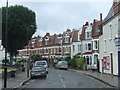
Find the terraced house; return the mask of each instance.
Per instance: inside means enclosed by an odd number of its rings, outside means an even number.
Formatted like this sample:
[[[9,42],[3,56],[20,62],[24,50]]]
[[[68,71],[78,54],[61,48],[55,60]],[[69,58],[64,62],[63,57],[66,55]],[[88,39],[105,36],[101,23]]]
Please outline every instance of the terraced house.
[[[58,34],[50,35],[50,33],[45,33],[47,34],[43,37],[35,38],[30,40],[28,47],[26,45],[25,49],[19,50],[20,51],[19,55],[22,56],[29,56],[31,54],[38,54],[42,55],[43,58],[51,58],[49,59],[54,60],[57,56],[57,58],[62,57],[70,57],[71,55],[71,43],[75,41],[78,41],[79,37],[78,37],[79,35],[78,34],[79,30],[75,30],[75,28],[72,32],[70,29],[68,29],[64,32],[62,33],[64,34]]]
[[[98,63],[99,55],[99,37],[101,30],[100,31],[99,26],[101,23],[101,19],[102,21],[101,17],[100,20],[98,20],[94,19],[93,23],[86,22],[86,24],[81,27],[81,28],[77,30],[78,29],[73,29],[72,31],[69,29],[68,29],[64,32],[62,34],[58,34],[50,35],[50,33],[45,33],[47,34],[42,37],[36,38],[31,39],[29,43],[28,47],[24,48],[26,49],[18,50],[20,51],[19,55],[24,56],[29,56],[31,54],[38,54],[42,55],[43,58],[49,58],[50,60],[54,60],[57,56],[57,58],[62,57],[69,57],[73,58],[73,56],[80,56],[85,57],[85,60],[87,64],[88,69],[90,69],[90,66],[93,65],[94,65],[97,70],[97,66],[99,66],[99,61]]]

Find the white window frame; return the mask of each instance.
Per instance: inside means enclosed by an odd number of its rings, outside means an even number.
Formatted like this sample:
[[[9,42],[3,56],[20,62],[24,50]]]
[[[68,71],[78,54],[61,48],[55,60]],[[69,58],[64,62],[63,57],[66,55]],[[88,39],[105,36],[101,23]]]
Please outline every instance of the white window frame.
[[[75,51],[75,45],[72,45],[72,49],[74,53]]]
[[[48,45],[48,41],[45,41],[45,45]]]
[[[98,50],[98,45],[99,41],[98,40],[94,40],[93,43],[93,48],[94,50]],[[96,43],[97,41],[97,44]],[[97,49],[96,47],[97,46]]]
[[[104,40],[104,53],[106,53],[107,47],[107,42],[105,38]]]
[[[86,39],[91,39],[92,38],[91,35],[91,31],[87,31],[86,34]]]
[[[45,54],[48,54],[48,48],[43,49],[45,50]],[[47,53],[46,51],[47,49]]]
[[[53,54],[53,48],[49,49],[51,50],[50,53],[51,54]]]
[[[58,53],[60,53],[62,52],[62,48],[60,47],[58,47]],[[61,49],[61,52],[60,51]]]
[[[109,33],[110,37],[109,35],[109,40],[112,40],[112,24],[109,24],[109,28],[110,34]]]
[[[87,45],[87,50],[90,51],[93,49],[92,48],[92,43],[89,43]],[[89,50],[89,44],[91,45],[90,49],[91,47],[91,50]]]
[[[69,43],[69,37],[65,37],[65,43]]]

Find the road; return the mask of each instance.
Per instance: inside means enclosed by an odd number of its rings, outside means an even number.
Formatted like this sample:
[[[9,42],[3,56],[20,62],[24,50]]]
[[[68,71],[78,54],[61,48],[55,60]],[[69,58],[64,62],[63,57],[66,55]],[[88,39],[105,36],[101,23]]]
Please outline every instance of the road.
[[[107,86],[102,83],[92,78],[87,76],[73,71],[67,70],[61,70],[55,69],[50,67],[49,69],[49,73],[46,79],[44,78],[38,78],[32,79],[27,83],[26,84],[24,87],[29,88],[104,88]]]

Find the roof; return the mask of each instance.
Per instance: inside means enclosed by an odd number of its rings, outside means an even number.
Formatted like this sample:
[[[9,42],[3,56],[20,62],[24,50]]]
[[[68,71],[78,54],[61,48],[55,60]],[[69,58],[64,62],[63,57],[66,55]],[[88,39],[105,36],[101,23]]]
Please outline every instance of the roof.
[[[85,54],[92,54],[92,52],[84,52],[86,53],[82,53]]]
[[[79,30],[73,30],[72,35],[73,33],[72,38],[72,42],[74,42],[78,41],[78,34]]]
[[[109,19],[114,15],[113,6],[112,6],[110,10],[109,11],[109,12],[105,18],[103,22],[103,23],[107,21]]]
[[[85,40],[85,29],[88,28],[84,26],[86,25],[83,25],[82,30],[81,36],[81,40]]]

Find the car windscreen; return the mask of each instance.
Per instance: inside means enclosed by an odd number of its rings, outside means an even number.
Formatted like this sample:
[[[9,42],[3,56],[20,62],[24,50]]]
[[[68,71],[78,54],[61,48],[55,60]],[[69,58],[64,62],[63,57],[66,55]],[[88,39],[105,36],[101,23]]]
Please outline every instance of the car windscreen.
[[[67,62],[62,62],[62,65],[67,65]]]
[[[44,69],[44,67],[42,66],[37,67],[39,66],[35,67],[33,67],[32,70],[37,70]]]
[[[46,65],[46,62],[38,62],[37,61],[36,66],[42,65]]]

